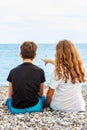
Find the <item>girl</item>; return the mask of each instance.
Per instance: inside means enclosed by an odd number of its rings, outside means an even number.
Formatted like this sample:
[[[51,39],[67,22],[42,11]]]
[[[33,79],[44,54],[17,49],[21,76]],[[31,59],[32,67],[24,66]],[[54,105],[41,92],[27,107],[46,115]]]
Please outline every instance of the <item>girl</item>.
[[[82,62],[79,55],[77,50],[71,41],[65,40],[61,40],[63,41],[59,41],[59,42],[56,46],[56,48],[55,61],[48,59],[42,59],[44,62],[46,66],[47,63],[51,63],[55,65],[55,70],[53,72],[49,89],[48,88],[47,95],[46,106],[50,106],[53,110],[58,110],[66,112],[73,112],[84,111],[85,109],[85,102],[82,96],[81,91],[82,83],[86,80],[84,79],[85,75],[83,67]]]

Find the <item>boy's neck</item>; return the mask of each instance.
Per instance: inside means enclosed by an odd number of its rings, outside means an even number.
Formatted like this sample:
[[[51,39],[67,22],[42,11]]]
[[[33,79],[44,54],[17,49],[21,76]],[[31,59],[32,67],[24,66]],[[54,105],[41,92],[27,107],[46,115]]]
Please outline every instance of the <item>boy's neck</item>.
[[[23,59],[23,63],[32,63],[33,61],[34,60],[28,59]]]

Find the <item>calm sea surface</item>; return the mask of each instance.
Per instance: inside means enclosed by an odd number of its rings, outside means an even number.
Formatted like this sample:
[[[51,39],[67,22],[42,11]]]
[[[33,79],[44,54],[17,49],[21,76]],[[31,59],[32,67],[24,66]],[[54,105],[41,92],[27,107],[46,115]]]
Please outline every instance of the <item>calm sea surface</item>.
[[[22,61],[19,55],[20,51],[20,44],[0,44],[0,86],[3,86],[8,84],[7,80],[6,80],[10,70],[14,67],[18,66],[17,65],[22,63]],[[51,74],[53,69],[53,65],[49,64],[46,67],[44,64],[41,60],[41,58],[49,58],[53,59],[55,54],[55,44],[38,44],[38,48],[37,55],[36,59],[34,60],[34,64],[38,65],[38,66],[43,68],[45,72],[46,80],[46,84],[49,85],[50,81]],[[85,68],[86,74],[86,80],[87,78],[87,44],[75,44],[75,45],[77,48],[83,61],[83,64]],[[86,84],[87,86],[87,83]]]

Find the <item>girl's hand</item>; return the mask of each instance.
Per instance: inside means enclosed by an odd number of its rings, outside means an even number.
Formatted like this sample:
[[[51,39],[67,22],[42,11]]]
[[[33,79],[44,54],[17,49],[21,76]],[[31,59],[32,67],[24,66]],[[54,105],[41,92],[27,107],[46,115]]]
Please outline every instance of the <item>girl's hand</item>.
[[[55,65],[55,61],[51,59],[41,59],[45,64],[46,65],[49,63]]]
[[[41,59],[45,64],[46,66],[49,62],[49,60],[47,59]]]

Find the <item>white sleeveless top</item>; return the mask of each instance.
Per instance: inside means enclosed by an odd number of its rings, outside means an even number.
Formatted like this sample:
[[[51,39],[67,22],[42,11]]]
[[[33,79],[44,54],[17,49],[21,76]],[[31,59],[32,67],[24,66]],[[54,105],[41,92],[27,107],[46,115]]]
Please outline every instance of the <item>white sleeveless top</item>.
[[[85,102],[82,96],[81,91],[82,83],[78,83],[80,82],[73,84],[72,83],[70,78],[69,81],[67,83],[63,82],[65,81],[61,79],[59,80],[55,80],[54,77],[54,73],[53,73],[51,81],[50,86],[52,89],[55,89],[54,96],[53,94],[52,100],[50,104],[50,107],[55,110],[58,110],[66,112],[72,112],[85,111]]]

